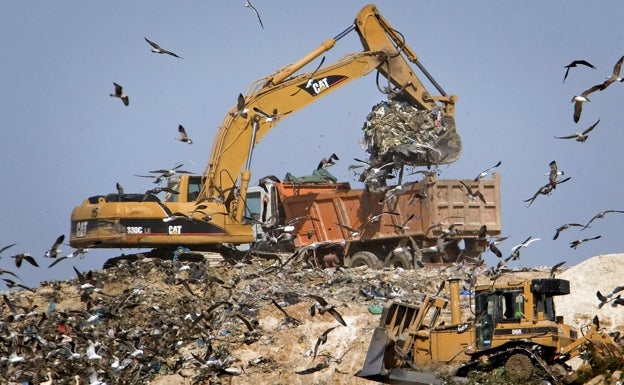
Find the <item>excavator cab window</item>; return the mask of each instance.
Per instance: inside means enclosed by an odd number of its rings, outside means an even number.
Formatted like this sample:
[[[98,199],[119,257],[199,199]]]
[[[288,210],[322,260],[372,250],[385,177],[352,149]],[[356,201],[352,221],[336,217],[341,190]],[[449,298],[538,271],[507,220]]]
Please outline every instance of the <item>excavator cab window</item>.
[[[261,195],[260,191],[249,192],[249,190],[246,197],[245,217],[257,221],[261,221],[264,219],[261,217],[262,213],[262,206]]]
[[[199,195],[200,191],[202,187],[201,179],[202,178],[193,176],[194,177],[189,177],[188,181],[187,202],[192,202],[196,201]]]
[[[180,187],[180,182],[179,178],[175,177],[171,177],[167,179],[167,187],[172,190],[179,191]],[[178,195],[180,194],[174,194],[166,191],[165,196],[165,201],[168,202],[178,202]]]

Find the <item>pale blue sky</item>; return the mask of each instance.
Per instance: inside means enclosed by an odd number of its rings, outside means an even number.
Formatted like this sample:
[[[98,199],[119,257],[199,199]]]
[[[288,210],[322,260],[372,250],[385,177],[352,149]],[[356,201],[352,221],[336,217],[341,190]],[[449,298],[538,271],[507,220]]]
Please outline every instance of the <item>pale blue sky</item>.
[[[106,259],[121,250],[93,250],[83,259],[64,261],[49,270],[43,253],[60,233],[68,237],[71,209],[89,196],[114,191],[118,181],[129,191],[141,192],[152,186],[150,180],[132,176],[183,162],[185,170],[203,172],[216,129],[237,98],[254,80],[296,60],[349,26],[365,1],[254,1],[266,28],[261,29],[253,12],[240,1],[109,1],[104,3],[72,1],[38,2],[26,0],[0,4],[0,48],[3,59],[0,75],[0,125],[4,128],[0,151],[3,168],[2,208],[0,245],[18,243],[1,255],[0,267],[17,273],[25,284],[36,285],[42,280],[67,279],[73,275],[72,265],[81,270],[100,267]],[[381,12],[398,31],[446,91],[457,95],[456,126],[463,139],[463,152],[458,162],[442,168],[442,178],[470,178],[501,159],[503,234],[511,237],[500,246],[504,253],[530,235],[543,239],[532,244],[512,266],[552,265],[565,259],[570,267],[593,255],[624,252],[621,230],[624,214],[611,214],[583,232],[571,228],[553,242],[554,229],[565,222],[587,222],[594,214],[607,209],[623,209],[621,173],[624,118],[624,84],[618,83],[592,96],[578,124],[573,123],[571,97],[604,79],[624,52],[618,2],[542,1],[509,2],[391,1],[376,1]],[[373,74],[324,98],[281,122],[257,147],[254,154],[253,180],[265,175],[308,174],[321,158],[335,152],[342,158],[330,172],[357,185],[348,168],[353,158],[365,156],[359,145],[362,124],[371,107],[385,97],[377,92]],[[524,201],[547,181],[548,163],[554,159],[572,180],[558,187],[553,196],[540,196],[529,209]],[[356,33],[351,33],[326,55],[326,65],[361,48]],[[602,120],[585,144],[552,138],[583,130],[598,119]],[[41,269],[23,266],[18,271],[9,255],[28,251],[40,261]],[[144,36],[183,56],[183,60],[151,53]],[[123,85],[130,97],[129,108],[109,97],[114,81]],[[563,85],[564,65],[575,59],[587,59],[598,68],[574,68]],[[183,124],[195,142],[192,146],[173,141],[178,124]],[[568,242],[596,234],[603,237],[571,250]],[[488,262],[496,262],[491,254],[486,254]],[[63,246],[64,255],[73,249]]]

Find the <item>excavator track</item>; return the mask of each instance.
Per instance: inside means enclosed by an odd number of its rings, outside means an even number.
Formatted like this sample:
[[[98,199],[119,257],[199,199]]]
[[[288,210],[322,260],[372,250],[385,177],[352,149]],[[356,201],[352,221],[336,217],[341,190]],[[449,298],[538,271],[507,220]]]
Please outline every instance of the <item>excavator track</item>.
[[[221,263],[224,259],[220,253],[212,252],[206,252],[186,251],[179,253],[169,249],[154,249],[147,252],[128,254],[123,254],[119,256],[107,259],[103,265],[103,269],[107,269],[115,266],[123,261],[130,262],[134,262],[141,259],[150,258],[157,258],[163,260],[172,260],[175,258],[180,261],[197,262],[207,261],[212,264],[216,264]]]

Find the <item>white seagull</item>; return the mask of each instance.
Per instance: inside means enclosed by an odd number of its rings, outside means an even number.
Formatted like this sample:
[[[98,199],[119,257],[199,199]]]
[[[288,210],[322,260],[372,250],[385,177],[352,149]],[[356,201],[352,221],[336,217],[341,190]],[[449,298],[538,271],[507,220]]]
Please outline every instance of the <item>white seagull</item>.
[[[597,84],[588,89],[584,91],[579,95],[575,95],[571,100],[574,104],[574,110],[573,119],[575,123],[578,123],[582,112],[582,106],[584,102],[589,102],[591,101],[588,96],[592,93],[598,90],[602,90],[605,88],[604,84]]]
[[[619,81],[617,82],[622,82],[624,81],[620,76],[621,68],[624,61],[624,56],[622,56],[616,63],[613,69],[613,73],[609,76],[605,80],[602,85],[604,89],[614,82]]]
[[[570,135],[559,137],[555,136],[554,138],[559,139],[577,139],[575,140],[582,143],[585,142],[588,138],[588,134],[597,126],[600,121],[600,119],[598,119],[595,123],[585,130],[579,133],[579,132]]]
[[[184,127],[181,125],[179,125],[178,129],[179,137],[175,139],[181,142],[188,143],[189,145],[193,143],[192,139],[189,138]]]
[[[125,106],[129,106],[129,99],[128,95],[123,92],[123,87],[117,83],[113,82],[115,88],[115,92],[112,94],[110,94],[111,97],[115,97],[120,98]]]

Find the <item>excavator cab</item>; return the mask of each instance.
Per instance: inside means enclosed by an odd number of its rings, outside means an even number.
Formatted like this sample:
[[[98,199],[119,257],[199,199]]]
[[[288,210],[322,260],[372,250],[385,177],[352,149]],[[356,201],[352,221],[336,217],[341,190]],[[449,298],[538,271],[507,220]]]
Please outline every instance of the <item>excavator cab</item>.
[[[202,186],[202,180],[201,176],[195,175],[175,175],[167,178],[167,188],[177,192],[177,194],[169,191],[165,191],[165,202],[195,202],[197,199]]]

